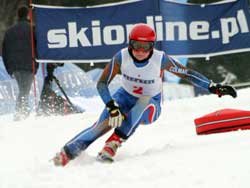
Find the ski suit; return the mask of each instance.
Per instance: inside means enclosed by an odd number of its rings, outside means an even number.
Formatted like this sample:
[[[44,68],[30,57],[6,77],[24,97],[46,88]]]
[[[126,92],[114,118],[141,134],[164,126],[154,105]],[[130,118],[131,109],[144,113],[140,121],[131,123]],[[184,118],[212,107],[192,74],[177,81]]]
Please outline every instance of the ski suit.
[[[150,124],[158,119],[161,113],[162,85],[162,76],[164,69],[176,75],[189,81],[194,85],[199,86],[207,90],[211,81],[207,78],[199,73],[188,69],[179,63],[173,58],[165,54],[165,52],[154,49],[148,59],[142,62],[136,62],[132,57],[128,48],[122,49],[113,57],[111,62],[105,68],[101,77],[98,82],[97,86],[100,96],[105,104],[114,99],[119,106],[122,113],[126,115],[126,119],[122,123],[120,127],[115,128],[115,133],[125,140],[129,138],[140,124]],[[108,124],[109,113],[105,107],[97,122],[92,126],[84,130],[67,143],[64,147],[64,149],[72,160],[74,158],[79,154],[98,138],[110,130],[111,128]],[[121,87],[111,96],[108,86],[111,81],[117,73],[120,73],[122,77]]]

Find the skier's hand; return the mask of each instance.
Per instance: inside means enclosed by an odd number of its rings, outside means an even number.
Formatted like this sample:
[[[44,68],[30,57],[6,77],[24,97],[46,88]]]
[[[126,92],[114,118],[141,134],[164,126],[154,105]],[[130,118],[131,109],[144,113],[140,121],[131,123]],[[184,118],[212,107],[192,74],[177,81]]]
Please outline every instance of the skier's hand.
[[[110,115],[109,118],[109,126],[112,126],[110,127],[115,128],[121,126],[122,122],[125,118],[125,117],[120,110],[119,105],[118,107],[118,103],[117,105],[114,100],[112,100],[106,104],[106,107]]]
[[[218,84],[211,82],[210,86],[209,87],[209,91],[212,93],[216,94],[220,97],[225,95],[229,95],[233,97],[234,98],[238,97],[237,96],[237,92],[236,92],[235,88],[231,87],[233,86],[228,85],[224,85]]]

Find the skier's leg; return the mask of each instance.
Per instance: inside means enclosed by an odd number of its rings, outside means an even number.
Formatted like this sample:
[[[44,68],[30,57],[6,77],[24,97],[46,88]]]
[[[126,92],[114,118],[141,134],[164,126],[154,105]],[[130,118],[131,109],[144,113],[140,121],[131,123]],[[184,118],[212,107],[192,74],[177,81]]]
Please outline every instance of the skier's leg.
[[[98,138],[110,130],[111,128],[108,124],[108,113],[106,109],[102,112],[102,113],[98,121],[92,126],[86,129],[80,133],[72,139],[67,143],[65,145],[62,149],[61,152],[57,153],[55,157],[53,159],[55,165],[58,166],[65,166],[68,162],[76,157],[92,143]]]
[[[84,150],[92,143],[98,138],[110,130],[111,128],[108,124],[108,113],[106,109],[104,109],[99,119],[95,124],[90,127],[84,130],[72,139],[67,143],[65,144],[64,149],[71,159],[75,158],[76,156],[80,154],[80,152]]]
[[[84,150],[93,142],[98,138],[110,130],[111,128],[108,123],[109,115],[108,110],[104,109],[98,121],[91,127],[83,131],[67,143],[64,147],[65,152],[69,155],[70,158],[74,158],[83,150]],[[132,97],[126,93],[124,89],[119,89],[113,96],[113,97],[123,111],[123,113],[127,113],[132,107],[136,102],[137,99],[134,97]]]
[[[154,99],[150,97],[144,96],[146,97],[141,97],[137,102],[135,106],[131,109],[127,115],[127,119],[125,120],[121,126],[116,129],[115,130],[116,134],[120,135],[123,139],[127,139],[133,134],[137,127],[141,124],[150,124],[157,120],[160,115],[161,111],[160,101]]]
[[[125,142],[126,140],[121,138],[121,137],[114,132],[106,141],[104,146],[103,149],[99,152],[97,156],[97,160],[101,161],[102,162],[113,162],[113,158],[115,155],[118,148],[119,147],[121,146],[122,142]]]
[[[69,159],[74,159],[76,156],[80,154],[80,152],[84,150],[92,143],[98,138],[110,130],[111,128],[109,125],[108,118],[109,120],[109,115],[106,109],[105,108],[99,119],[94,125],[87,129],[83,131],[67,143],[66,143],[61,152],[56,155],[53,160],[54,160],[55,165],[59,166],[63,166],[68,163]],[[117,90],[117,92],[112,96],[123,110],[123,114],[129,111],[135,103],[137,99],[136,97],[132,97],[123,89],[121,88]]]
[[[146,125],[151,124],[156,121],[159,117],[161,113],[161,108],[160,103],[159,103],[155,101],[151,100],[151,101],[144,112],[141,118],[140,123],[141,124],[142,124]]]
[[[114,132],[107,140],[101,152],[100,151],[97,158],[102,161],[112,162],[117,150],[125,140],[129,138],[135,131],[138,126],[142,123],[145,124],[149,124],[155,121],[159,116],[161,111],[160,102],[151,98],[152,97],[141,97],[134,106],[127,114],[127,118],[123,122],[121,126],[121,127],[116,128]]]

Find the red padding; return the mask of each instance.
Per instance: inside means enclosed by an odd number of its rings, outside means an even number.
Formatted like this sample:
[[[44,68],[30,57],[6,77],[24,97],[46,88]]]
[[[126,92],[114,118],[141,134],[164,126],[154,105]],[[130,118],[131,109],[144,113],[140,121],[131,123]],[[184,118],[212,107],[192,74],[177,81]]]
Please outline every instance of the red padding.
[[[222,109],[206,115],[195,119],[194,121],[196,126],[196,133],[199,135],[204,134],[208,134],[226,132],[233,131],[241,129],[241,130],[250,129],[250,111],[239,110],[233,109]]]

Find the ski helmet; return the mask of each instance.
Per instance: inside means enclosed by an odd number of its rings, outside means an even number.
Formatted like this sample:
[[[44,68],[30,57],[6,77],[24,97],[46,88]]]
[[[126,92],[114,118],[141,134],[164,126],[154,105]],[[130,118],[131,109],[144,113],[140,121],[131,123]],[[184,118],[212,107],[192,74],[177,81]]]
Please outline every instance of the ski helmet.
[[[140,24],[136,24],[132,29],[129,36],[129,40],[143,41],[146,42],[155,42],[156,38],[156,36],[155,32],[151,27],[146,24],[142,23],[138,23]]]

